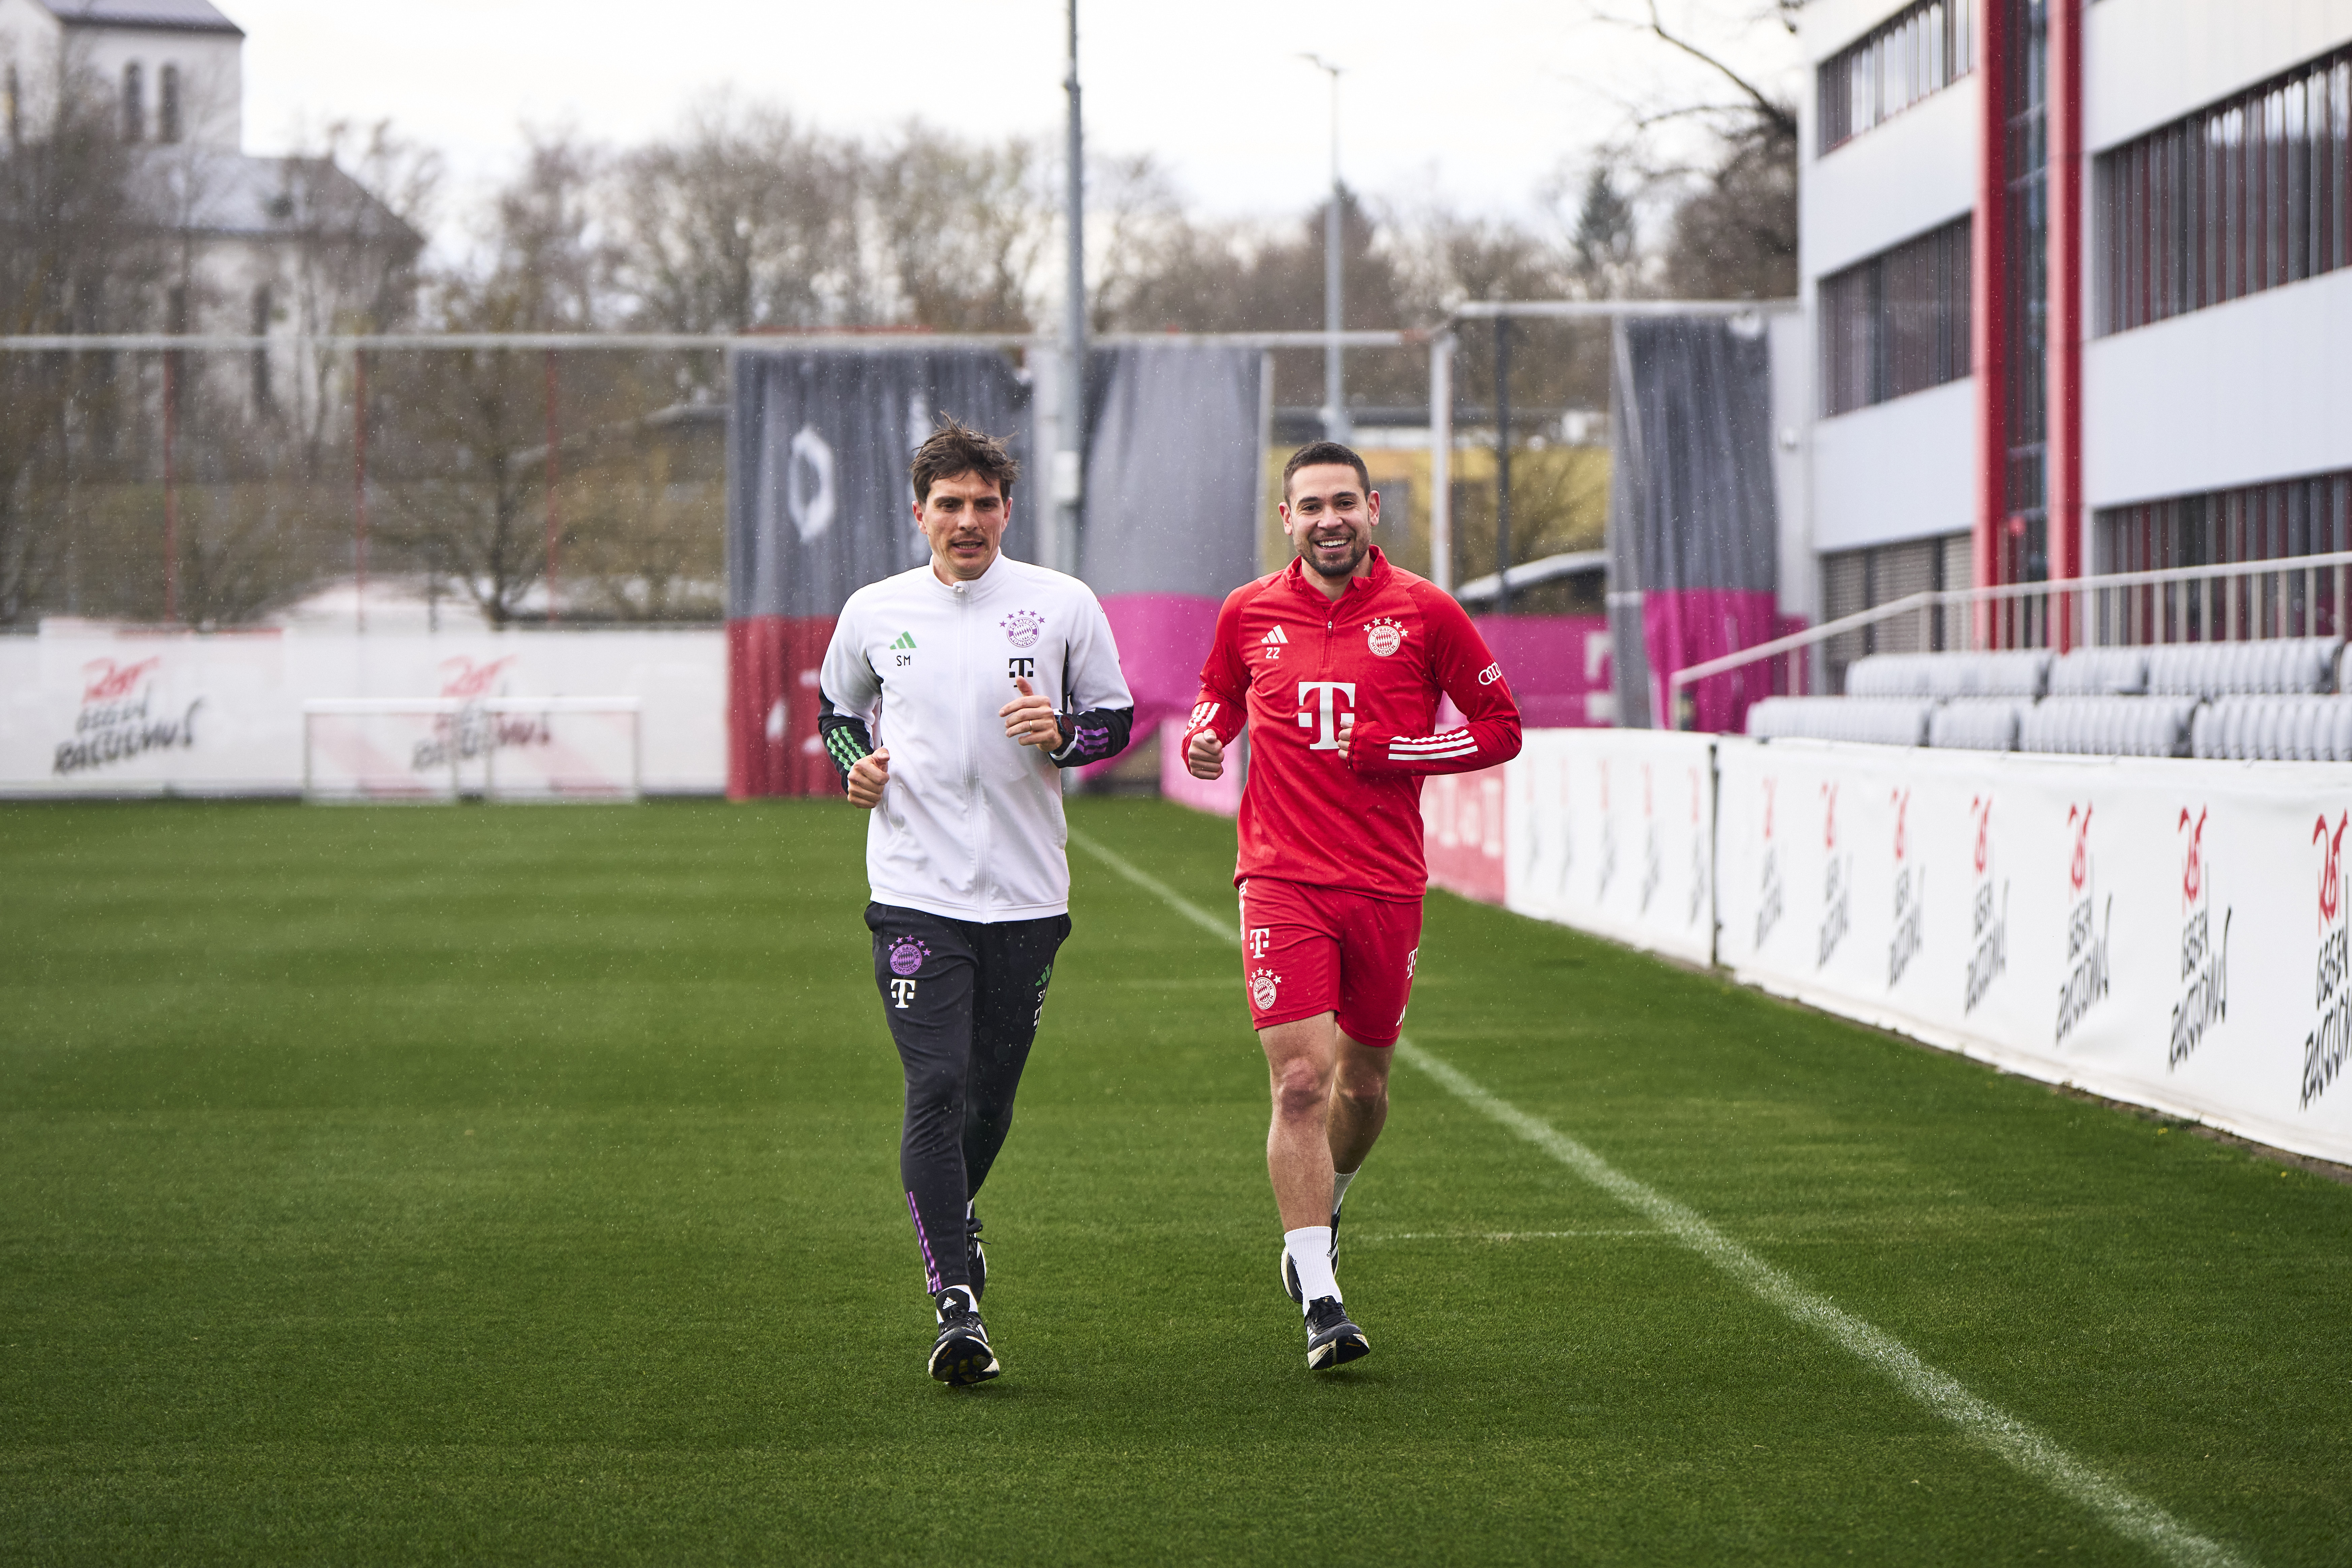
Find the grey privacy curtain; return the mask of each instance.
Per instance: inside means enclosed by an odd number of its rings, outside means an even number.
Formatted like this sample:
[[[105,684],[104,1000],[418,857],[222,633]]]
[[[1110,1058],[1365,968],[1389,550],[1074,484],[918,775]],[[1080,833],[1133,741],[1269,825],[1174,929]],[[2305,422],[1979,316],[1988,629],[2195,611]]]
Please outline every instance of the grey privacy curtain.
[[[1089,419],[1079,574],[1102,596],[1137,593],[1222,596],[1257,574],[1262,355],[1257,349],[1179,343],[1123,345],[1097,351],[1090,358]]]
[[[1619,321],[1613,337],[1612,489],[1608,524],[1611,569],[1610,611],[1619,726],[1672,725],[1672,716],[1658,710],[1666,676],[1675,669],[1768,638],[1773,633],[1778,521],[1770,440],[1770,361],[1768,337],[1756,324],[1714,318],[1675,317]],[[1701,684],[1702,728],[1726,697],[1712,681]]]
[[[831,616],[857,587],[922,563],[929,553],[912,522],[908,471],[912,452],[943,414],[1008,440],[1027,478],[1017,486],[1004,550],[1017,559],[1034,560],[1040,485],[1030,458],[1033,446],[1028,391],[1003,353],[991,350],[890,350],[868,351],[740,351],[735,355],[729,454],[728,595],[730,617]]]

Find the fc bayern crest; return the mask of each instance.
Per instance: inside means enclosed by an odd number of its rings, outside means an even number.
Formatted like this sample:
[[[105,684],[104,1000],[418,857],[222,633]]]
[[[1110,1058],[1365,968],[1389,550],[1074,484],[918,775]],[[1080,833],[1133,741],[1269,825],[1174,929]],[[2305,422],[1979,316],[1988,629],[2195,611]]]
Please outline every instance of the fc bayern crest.
[[[1036,644],[1044,625],[1044,616],[1033,611],[1024,610],[1013,613],[1000,623],[1013,647],[1025,649]]]
[[[1276,1005],[1279,979],[1270,971],[1257,970],[1253,973],[1250,984],[1250,993],[1255,1006],[1261,1011],[1269,1010]]]
[[[929,955],[927,945],[918,939],[908,937],[896,941],[888,950],[887,962],[892,973],[902,977],[914,975]]]
[[[1367,628],[1368,645],[1370,652],[1376,656],[1384,658],[1395,654],[1402,645],[1404,631],[1402,626],[1391,619],[1383,617],[1370,622]]]

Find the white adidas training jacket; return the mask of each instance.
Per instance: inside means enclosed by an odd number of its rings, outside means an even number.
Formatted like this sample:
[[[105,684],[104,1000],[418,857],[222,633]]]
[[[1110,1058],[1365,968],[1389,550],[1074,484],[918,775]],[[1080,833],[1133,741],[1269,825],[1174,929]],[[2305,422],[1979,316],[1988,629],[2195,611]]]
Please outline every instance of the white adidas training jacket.
[[[1069,881],[1059,768],[1114,756],[1126,744],[1133,707],[1107,618],[1092,590],[1074,577],[1000,555],[982,577],[969,584],[943,584],[929,563],[861,588],[845,605],[822,666],[820,726],[835,767],[844,773],[876,746],[887,746],[889,781],[868,825],[867,864],[873,900],[961,920],[992,923],[1066,913]],[[1066,744],[1052,755],[1008,738],[998,710],[1017,695],[1013,676],[1024,676],[1061,714]]]

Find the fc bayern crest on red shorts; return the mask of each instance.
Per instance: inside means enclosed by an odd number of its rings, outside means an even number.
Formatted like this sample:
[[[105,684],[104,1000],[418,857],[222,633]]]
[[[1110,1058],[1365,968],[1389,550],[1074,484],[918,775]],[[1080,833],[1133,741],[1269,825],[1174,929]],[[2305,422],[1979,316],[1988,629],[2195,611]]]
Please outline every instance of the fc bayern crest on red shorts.
[[[1363,894],[1253,877],[1240,889],[1246,982],[1255,1026],[1262,1029],[1328,1012],[1349,1037],[1365,1045],[1388,1046],[1395,1041],[1407,1008],[1417,955],[1422,913],[1421,900],[1381,900]]]

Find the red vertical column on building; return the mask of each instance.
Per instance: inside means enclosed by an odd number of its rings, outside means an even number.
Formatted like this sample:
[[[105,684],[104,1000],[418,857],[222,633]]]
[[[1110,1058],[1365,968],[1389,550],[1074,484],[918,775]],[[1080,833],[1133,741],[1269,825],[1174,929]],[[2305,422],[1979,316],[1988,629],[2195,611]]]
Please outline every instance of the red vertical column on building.
[[[1972,227],[1971,367],[1975,384],[1978,455],[1978,490],[1973,538],[1973,584],[1979,588],[2000,582],[2002,531],[2006,521],[2009,306],[2005,263],[2007,249],[2007,122],[2005,83],[2008,51],[2011,47],[2006,5],[1993,2],[1975,7],[1980,33],[1975,68],[1980,97],[1979,174]],[[1979,647],[1989,645],[1993,626],[1990,607],[1979,605],[1973,638]]]
[[[2083,97],[2084,0],[2051,0],[2048,15],[2049,98],[2047,292],[2048,530],[2049,575],[2054,582],[2084,575],[2082,500],[2082,346],[2085,332],[2083,266],[2084,245]],[[2053,647],[2071,648],[2083,631],[2074,624],[2074,605],[2070,596],[2057,601],[2051,628]]]

